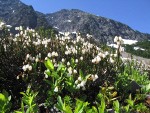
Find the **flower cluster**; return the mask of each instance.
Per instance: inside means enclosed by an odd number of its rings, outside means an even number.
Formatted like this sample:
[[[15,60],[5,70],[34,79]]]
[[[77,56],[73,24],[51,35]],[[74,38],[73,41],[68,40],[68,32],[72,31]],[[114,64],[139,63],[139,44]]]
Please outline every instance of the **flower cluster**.
[[[25,65],[21,68],[25,71],[27,71],[27,70],[31,71],[32,70],[32,66],[28,64],[26,65]]]
[[[77,80],[75,82],[77,90],[78,89],[82,88],[81,89],[83,90],[87,89],[85,87],[87,81],[83,79],[83,78],[79,76]]]
[[[119,36],[115,36],[114,41],[117,45],[118,50],[120,53],[124,51],[124,48],[120,46],[122,45],[120,44],[123,44],[123,40],[121,36],[117,37]]]

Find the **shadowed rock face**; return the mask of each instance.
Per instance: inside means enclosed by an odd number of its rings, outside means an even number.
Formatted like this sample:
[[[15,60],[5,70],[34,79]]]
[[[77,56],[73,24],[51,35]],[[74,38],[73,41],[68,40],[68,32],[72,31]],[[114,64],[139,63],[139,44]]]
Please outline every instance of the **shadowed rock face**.
[[[6,22],[6,23],[11,25],[14,26],[18,26],[22,25],[22,26],[34,28],[40,26],[44,26],[48,25],[47,22],[46,18],[45,20],[45,15],[44,15],[40,13],[35,11],[32,6],[29,6],[22,3],[21,1],[17,0],[0,0],[0,19],[1,19]]]
[[[63,32],[65,31],[74,32],[74,31],[83,33],[84,34],[91,34],[97,40],[103,42],[108,42],[112,43],[113,41],[114,36],[122,36],[123,38],[130,39],[142,40],[146,39],[150,39],[150,35],[148,34],[141,33],[137,31],[135,31],[128,26],[119,22],[106,18],[98,16],[93,15],[76,9],[68,10],[64,9],[60,11],[53,13],[49,14],[45,14],[35,11],[32,6],[30,6],[26,5],[19,0],[0,0],[0,18],[8,24],[12,25],[13,27],[22,25],[26,27],[37,28],[35,27],[44,26],[46,27],[51,26],[56,27],[58,31],[62,31]]]
[[[150,35],[138,32],[139,31],[135,31],[128,26],[119,22],[106,18],[98,16],[93,15],[79,10],[74,9],[70,10],[63,9],[63,10],[51,14],[47,14],[46,17],[50,25],[57,27],[59,31],[68,31],[73,32],[75,31],[83,33],[88,33],[94,36],[94,38],[95,38],[103,42],[112,42],[112,40],[114,37],[115,36],[122,36],[123,38],[130,39],[142,40],[145,39],[150,38]]]

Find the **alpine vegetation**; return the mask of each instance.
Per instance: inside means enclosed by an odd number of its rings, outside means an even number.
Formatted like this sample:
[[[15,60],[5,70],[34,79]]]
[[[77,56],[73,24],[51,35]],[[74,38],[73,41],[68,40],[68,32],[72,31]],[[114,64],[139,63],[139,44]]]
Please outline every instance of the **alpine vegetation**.
[[[53,29],[46,29],[42,28],[36,29],[25,28],[22,26],[14,28],[18,34],[10,34],[9,27],[5,23],[1,22],[0,25],[0,66],[0,93],[0,110],[3,113],[7,112],[22,113],[26,112],[29,113],[61,113],[108,113],[112,112],[119,113],[130,113],[132,112],[149,113],[150,99],[149,97],[150,93],[150,82],[148,70],[141,68],[140,64],[132,60],[124,60],[121,55],[124,50],[122,46],[123,42],[122,37],[118,36],[114,37],[114,41],[117,46],[116,50],[104,45],[94,42],[92,36],[88,34],[83,38],[80,33],[76,33],[74,38],[70,33],[66,32],[62,34],[55,33]]]

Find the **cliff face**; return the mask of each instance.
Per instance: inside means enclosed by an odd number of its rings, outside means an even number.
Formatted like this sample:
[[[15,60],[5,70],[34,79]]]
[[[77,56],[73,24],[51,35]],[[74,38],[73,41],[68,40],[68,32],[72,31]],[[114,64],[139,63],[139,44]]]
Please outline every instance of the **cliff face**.
[[[128,26],[119,22],[106,18],[98,16],[93,15],[79,10],[74,9],[70,10],[64,10],[66,9],[50,14],[45,15],[50,25],[55,26],[60,31],[66,31],[75,32],[73,31],[84,33],[88,33],[94,36],[94,38],[95,38],[103,42],[112,42],[112,40],[114,37],[115,36],[122,36],[123,38],[130,39],[142,40],[145,39],[150,38],[150,35],[148,34],[141,33],[137,31],[135,31]]]
[[[26,27],[27,26],[33,28],[37,27],[38,26],[44,26],[48,25],[44,15],[41,14],[35,11],[32,6],[29,6],[22,3],[21,1],[17,0],[0,0],[0,19],[1,19],[6,22],[6,23],[11,25],[13,26],[17,26],[21,25]]]
[[[45,14],[35,11],[32,6],[30,6],[26,5],[19,0],[0,0],[0,18],[8,24],[12,25],[13,27],[22,25],[22,26],[34,28],[41,26],[48,27],[48,26],[52,26],[58,30],[59,31],[66,32],[64,31],[71,32],[80,32],[84,34],[89,34],[93,35],[93,37],[99,41],[104,42],[110,42],[110,44],[113,40],[114,36],[122,36],[123,38],[130,39],[142,40],[146,39],[150,39],[150,34],[146,34],[136,31],[132,29],[128,26],[119,22],[106,18],[98,16],[93,15],[76,9],[68,10],[64,9],[60,11],[53,13],[49,14]]]

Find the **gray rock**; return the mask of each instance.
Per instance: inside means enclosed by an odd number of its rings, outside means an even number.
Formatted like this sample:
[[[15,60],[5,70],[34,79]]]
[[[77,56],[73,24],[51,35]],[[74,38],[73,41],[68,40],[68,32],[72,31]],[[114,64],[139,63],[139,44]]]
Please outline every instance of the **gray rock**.
[[[95,39],[97,39],[102,42],[107,42],[112,43],[115,36],[121,36],[126,39],[132,39],[139,40],[150,39],[150,34],[145,34],[138,31],[136,31],[132,29],[128,26],[119,22],[106,18],[98,16],[93,15],[76,9],[68,10],[64,9],[57,12],[45,15],[48,21],[51,26],[55,26],[57,27],[59,31],[65,32],[67,31],[72,32],[76,31],[85,34],[89,33],[87,34],[93,35]]]
[[[141,32],[133,30],[128,26],[119,22],[106,18],[100,16],[96,16],[82,11],[81,10],[73,9],[70,10],[64,9],[54,13],[49,14],[45,14],[35,11],[32,6],[30,6],[26,5],[19,0],[0,0],[0,18],[8,24],[12,25],[13,27],[22,25],[22,26],[26,27],[35,28],[41,26],[47,27],[51,26],[56,27],[58,31],[65,32],[74,32],[74,31],[82,33],[84,35],[89,34],[94,36],[92,37],[98,41],[106,43],[106,42],[111,43],[113,43],[113,40],[115,36],[122,36],[122,38],[129,39],[134,39],[139,40],[150,39],[150,34],[141,33]]]

